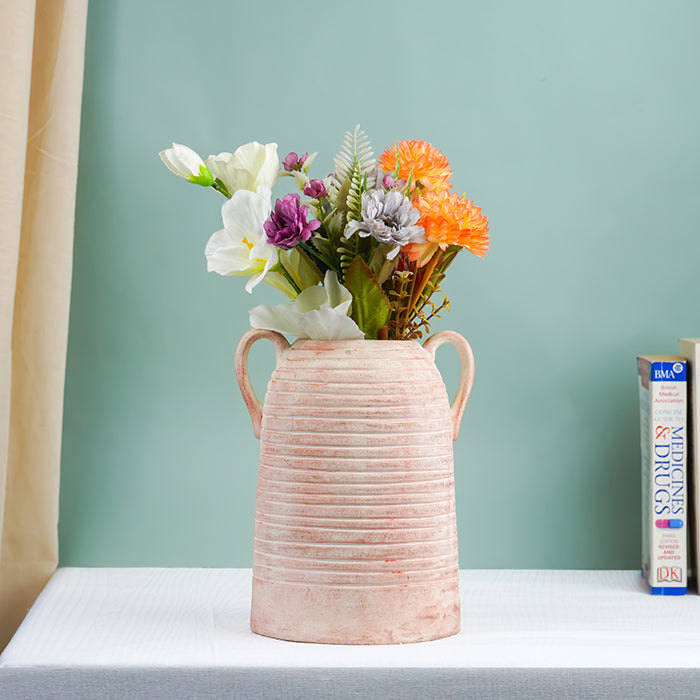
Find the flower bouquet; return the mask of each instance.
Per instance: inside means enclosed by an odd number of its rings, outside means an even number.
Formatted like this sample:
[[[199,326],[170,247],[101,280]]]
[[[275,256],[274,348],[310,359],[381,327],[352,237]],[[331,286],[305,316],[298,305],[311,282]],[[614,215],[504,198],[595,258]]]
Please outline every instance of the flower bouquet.
[[[477,205],[450,189],[451,170],[446,156],[425,141],[397,141],[376,160],[367,137],[358,126],[346,135],[334,163],[334,172],[319,180],[309,175],[315,155],[289,153],[280,164],[276,144],[247,143],[232,153],[220,153],[203,160],[190,148],[177,144],[159,154],[169,170],[191,183],[215,189],[227,198],[222,207],[223,229],[212,235],[205,250],[209,270],[224,275],[247,276],[246,290],[250,292],[261,281],[271,285],[288,297],[290,302],[274,306],[260,305],[250,310],[250,326],[308,339],[419,339],[429,329],[431,320],[450,307],[439,286],[456,255],[464,248],[483,258],[489,246],[488,221]],[[292,177],[302,194],[290,193],[272,203],[272,188],[280,177]]]

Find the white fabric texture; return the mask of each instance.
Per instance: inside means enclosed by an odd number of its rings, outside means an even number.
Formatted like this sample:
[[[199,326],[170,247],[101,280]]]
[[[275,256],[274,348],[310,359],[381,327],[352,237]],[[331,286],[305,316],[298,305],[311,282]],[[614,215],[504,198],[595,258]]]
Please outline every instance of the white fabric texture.
[[[257,636],[248,629],[251,570],[199,569],[62,569],[57,571],[0,659],[0,698],[3,682],[12,683],[13,697],[70,697],[118,697],[169,697],[201,697],[224,687],[227,693],[215,697],[341,697],[353,687],[358,697],[426,697],[464,697],[465,689],[508,697],[508,688],[520,688],[516,698],[565,696],[574,689],[596,691],[591,697],[653,697],[653,692],[681,697],[700,681],[700,596],[651,597],[635,571],[461,571],[462,632],[454,637],[417,644],[386,646],[348,646],[293,643]],[[380,682],[389,684],[379,695],[375,693]]]

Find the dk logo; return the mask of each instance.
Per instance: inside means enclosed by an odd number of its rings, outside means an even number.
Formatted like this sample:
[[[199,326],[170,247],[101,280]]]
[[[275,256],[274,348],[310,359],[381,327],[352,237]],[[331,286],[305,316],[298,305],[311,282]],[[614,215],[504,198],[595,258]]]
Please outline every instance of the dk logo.
[[[681,567],[667,566],[657,567],[657,582],[667,582],[682,583],[682,571]]]

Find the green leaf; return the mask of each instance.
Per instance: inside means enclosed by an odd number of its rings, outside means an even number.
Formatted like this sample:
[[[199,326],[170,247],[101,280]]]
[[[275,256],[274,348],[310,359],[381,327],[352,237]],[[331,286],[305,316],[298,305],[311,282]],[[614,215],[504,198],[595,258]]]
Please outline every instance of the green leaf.
[[[366,176],[365,190],[374,186],[375,180],[373,173],[376,163],[369,140],[364,131],[357,125],[353,132],[346,132],[342,146],[334,161],[335,169],[334,176],[329,191],[331,204],[345,213],[348,207],[346,201],[350,182],[356,169],[359,169],[360,176]]]
[[[353,297],[351,316],[365,334],[366,339],[376,339],[381,328],[387,324],[391,309],[389,301],[383,292],[371,270],[363,260],[358,256],[353,261],[348,268],[344,278],[344,285],[351,293]]]
[[[342,236],[338,241],[338,251],[340,263],[341,281],[343,280],[348,269],[357,257],[359,254],[359,243],[360,239],[359,235],[356,233],[349,238]]]
[[[359,164],[356,163],[354,167],[350,181],[350,185],[346,200],[347,213],[346,218],[348,222],[351,220],[361,220],[362,216],[363,177],[360,168]],[[366,187],[366,175],[364,181]]]
[[[351,179],[347,179],[342,182],[339,188],[336,196],[335,207],[337,211],[344,213],[347,211],[347,198],[350,190],[351,184]]]
[[[400,158],[398,146],[396,144],[395,151],[396,158],[395,163],[395,168],[393,173],[393,177],[395,181],[399,179],[400,167]]]
[[[339,152],[334,161],[336,178],[340,181],[347,179],[351,176],[355,164],[359,165],[361,172],[366,173],[370,172],[376,163],[369,139],[358,123],[352,132],[346,132],[343,143]]]
[[[199,165],[199,172],[196,176],[193,172],[189,177],[185,178],[188,182],[205,187],[209,187],[213,185],[215,181],[214,177],[205,164],[203,163]]]
[[[345,225],[344,217],[342,212],[335,210],[324,219],[323,226],[327,231],[329,240],[332,241],[341,236]]]

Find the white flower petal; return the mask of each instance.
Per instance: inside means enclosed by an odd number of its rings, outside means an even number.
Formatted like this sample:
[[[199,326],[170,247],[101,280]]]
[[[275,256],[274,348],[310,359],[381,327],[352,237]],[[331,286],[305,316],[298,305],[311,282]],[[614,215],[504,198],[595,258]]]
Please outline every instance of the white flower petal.
[[[350,317],[333,308],[324,308],[326,309],[313,310],[304,314],[300,320],[304,335],[299,337],[305,337],[310,339],[325,340],[358,339],[364,338],[364,334]]]
[[[359,231],[360,236],[365,237],[369,236],[369,232],[363,229],[364,223],[356,220],[351,220],[347,225],[344,234],[346,238],[350,238],[353,234]]]
[[[263,145],[257,142],[253,142],[240,146],[233,154],[225,152],[209,157],[205,163],[214,176],[222,180],[231,194],[240,189],[249,190],[256,190],[262,185],[273,186],[279,173],[279,159],[277,153],[277,144],[273,143]]]
[[[277,143],[265,144],[264,151],[264,158],[258,171],[256,179],[256,188],[264,184],[272,187],[275,183],[278,177],[280,169],[279,158],[277,152]]]
[[[186,179],[200,176],[200,167],[206,164],[196,152],[190,148],[181,144],[173,143],[172,148],[167,149],[159,153],[160,158],[169,170],[179,177]]]
[[[352,297],[349,291],[339,283],[335,272],[329,271],[325,277],[323,286],[310,287],[302,291],[293,303],[274,306],[259,305],[250,311],[250,322],[252,327],[268,329],[302,338],[319,339],[357,339],[365,336],[354,321],[347,315],[351,305]]]
[[[341,339],[363,339],[364,335],[355,322],[349,317],[330,308],[309,311],[303,314],[290,308],[289,303],[275,306],[259,305],[250,310],[249,316],[251,327],[278,331],[286,335],[290,335],[302,338],[322,340]]]
[[[275,330],[286,335],[298,335],[299,327],[299,313],[289,309],[291,305],[287,304],[275,305],[277,306],[260,305],[252,308],[249,312],[250,327],[271,330]]]
[[[323,286],[318,286],[309,287],[301,292],[297,297],[295,301],[295,309],[301,313],[305,313],[312,310],[328,307],[328,296]]]
[[[219,178],[226,185],[230,192],[232,192],[230,183],[235,177],[233,169],[229,170],[229,161],[232,155],[232,154],[223,152],[215,156],[209,156],[205,163],[215,178]]]
[[[274,259],[270,258],[264,262],[264,265],[260,273],[249,279],[246,284],[245,288],[248,293],[252,293],[253,288],[262,281],[270,269],[276,262]]]
[[[246,283],[246,290],[250,292],[254,286],[260,282],[277,261],[277,249],[268,243],[263,226],[271,210],[271,192],[269,186],[264,185],[256,192],[249,190],[238,190],[222,206],[223,230],[216,233],[210,238],[205,251],[208,263],[208,269],[223,275],[249,275],[254,276]]]
[[[248,170],[252,172],[257,172],[265,158],[265,146],[256,141],[239,146],[236,150],[234,156],[237,167]]]
[[[337,307],[343,304],[349,304],[352,300],[352,295],[348,289],[339,282],[336,272],[330,270],[326,272],[324,279],[324,285],[328,298],[328,303],[330,307]]]
[[[250,265],[250,259],[247,248],[232,240],[228,232],[224,229],[213,234],[210,238],[205,249],[208,271],[215,272],[224,276],[246,274],[251,274]]]
[[[237,233],[241,238],[246,237],[252,245],[262,237],[266,241],[263,225],[269,216],[272,208],[271,199],[271,191],[269,186],[262,186],[258,192],[247,190],[239,190],[233,193],[232,197],[224,202],[222,206],[222,217],[225,227]]]
[[[162,161],[170,171],[179,177],[186,178],[189,174],[188,170],[184,167],[180,161],[175,158],[171,148],[158,153]]]

